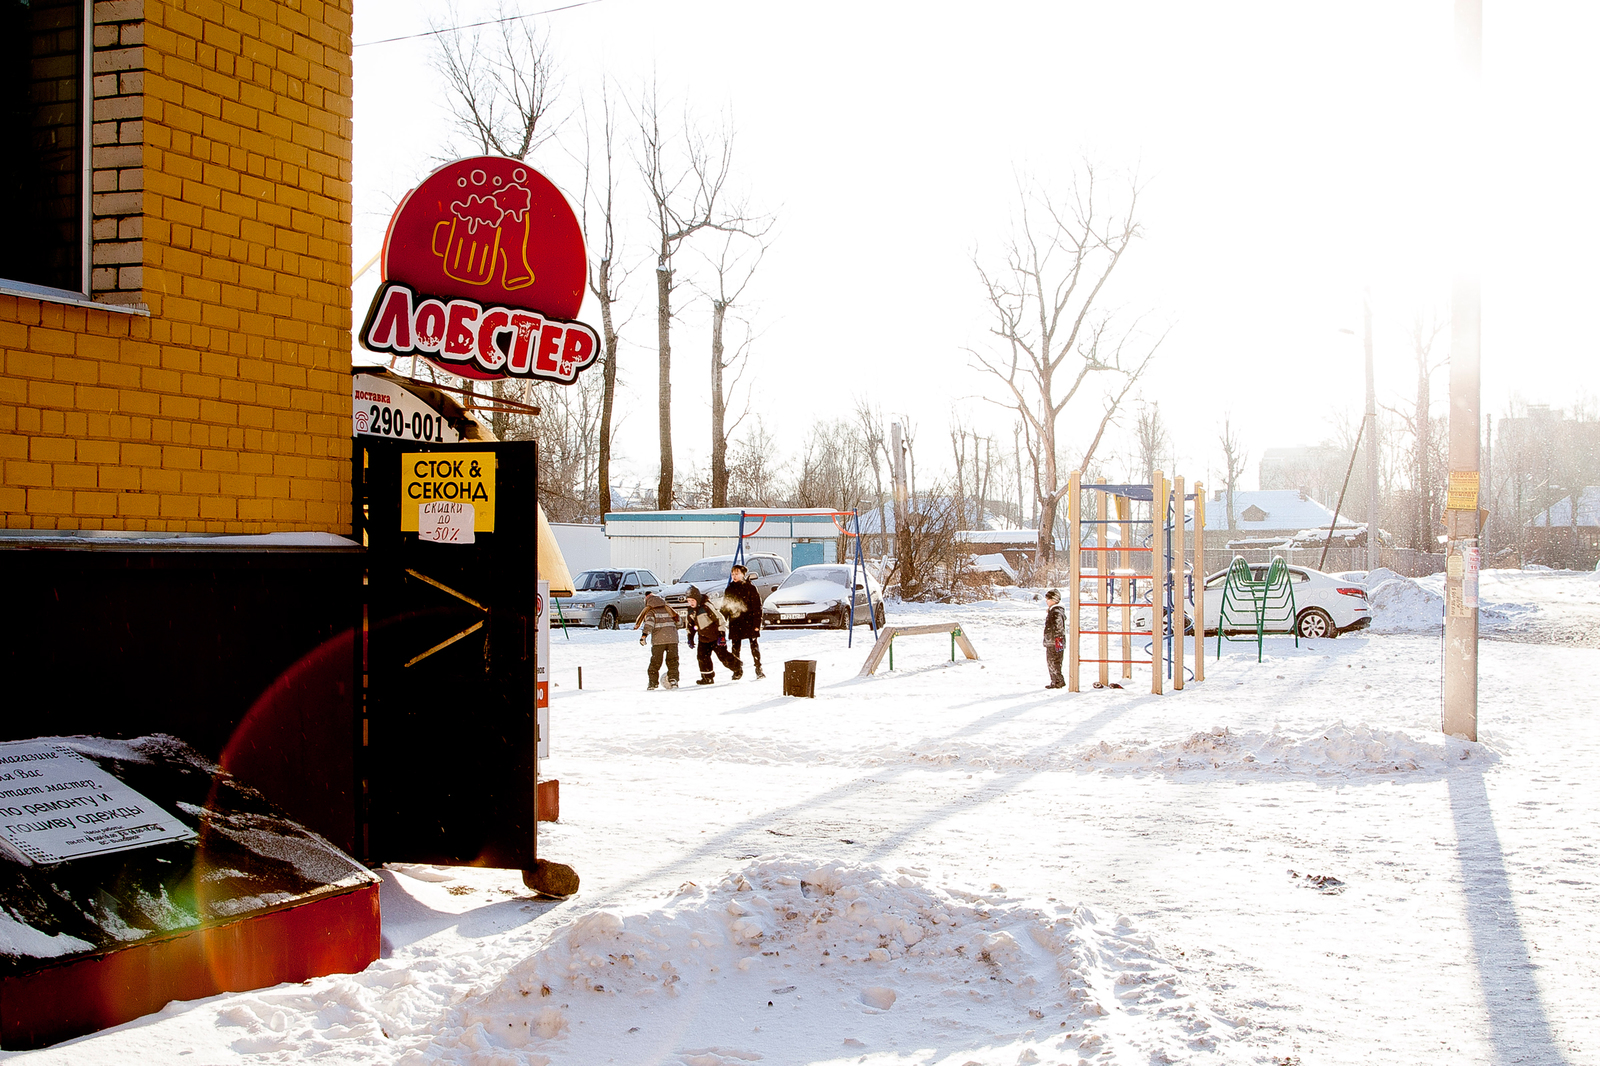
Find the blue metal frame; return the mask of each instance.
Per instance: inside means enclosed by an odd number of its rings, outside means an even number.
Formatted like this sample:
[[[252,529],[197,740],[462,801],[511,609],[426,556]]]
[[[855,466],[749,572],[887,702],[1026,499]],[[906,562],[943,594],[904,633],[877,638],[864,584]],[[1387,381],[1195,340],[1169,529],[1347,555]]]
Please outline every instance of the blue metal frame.
[[[855,546],[852,561],[849,616],[847,622],[847,647],[853,647],[853,638],[855,607],[854,586],[857,582],[857,575],[868,576],[862,549],[862,540],[859,527],[859,507],[848,513],[852,520],[853,534],[846,530],[846,536],[854,536]],[[773,517],[788,517],[792,523],[795,517],[829,517],[837,529],[837,518],[848,512],[832,512],[830,516],[818,515],[814,512],[780,512],[757,512],[764,520]],[[739,513],[739,534],[732,565],[744,565],[745,552],[744,546],[747,511],[742,508]],[[878,626],[869,588],[867,599],[869,621],[875,641],[878,635]]]

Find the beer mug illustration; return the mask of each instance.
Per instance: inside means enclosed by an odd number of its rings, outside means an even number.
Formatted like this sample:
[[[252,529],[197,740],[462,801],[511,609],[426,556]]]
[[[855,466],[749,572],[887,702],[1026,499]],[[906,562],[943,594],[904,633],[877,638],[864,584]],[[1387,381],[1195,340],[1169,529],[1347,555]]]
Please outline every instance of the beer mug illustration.
[[[478,287],[492,283],[498,268],[504,288],[512,290],[530,285],[536,279],[527,258],[531,193],[520,184],[527,172],[519,168],[513,173],[513,182],[508,184],[499,176],[489,179],[483,170],[473,170],[470,175],[459,178],[456,184],[464,190],[464,196],[449,203],[450,218],[435,224],[432,252],[443,259],[443,271],[450,279]]]

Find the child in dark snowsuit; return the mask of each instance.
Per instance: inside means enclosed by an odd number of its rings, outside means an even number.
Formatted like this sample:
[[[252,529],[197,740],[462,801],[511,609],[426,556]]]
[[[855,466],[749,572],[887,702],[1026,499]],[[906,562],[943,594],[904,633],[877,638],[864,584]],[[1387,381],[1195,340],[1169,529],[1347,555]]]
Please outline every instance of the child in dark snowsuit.
[[[713,654],[730,670],[732,681],[742,678],[742,663],[728,652],[725,646],[726,618],[697,587],[691,586],[687,594],[689,609],[688,627],[689,633],[688,642],[693,647],[699,641],[698,660],[701,675],[697,685],[709,685],[714,683]]]
[[[667,669],[666,688],[677,688],[679,680],[678,616],[658,594],[647,594],[646,609],[641,614],[634,628],[643,630],[640,637],[641,644],[649,640],[652,650],[648,671],[648,690],[658,689],[660,669],[664,659]]]
[[[1044,644],[1050,681],[1046,688],[1056,689],[1065,687],[1062,670],[1066,636],[1067,622],[1065,609],[1060,605],[1060,593],[1055,589],[1049,589],[1045,595],[1048,606],[1044,629]]]
[[[723,610],[728,622],[727,638],[734,658],[740,659],[741,641],[748,640],[756,678],[764,678],[759,642],[759,635],[762,616],[762,600],[760,591],[749,581],[747,568],[736,564],[731,570],[730,581],[723,594]]]

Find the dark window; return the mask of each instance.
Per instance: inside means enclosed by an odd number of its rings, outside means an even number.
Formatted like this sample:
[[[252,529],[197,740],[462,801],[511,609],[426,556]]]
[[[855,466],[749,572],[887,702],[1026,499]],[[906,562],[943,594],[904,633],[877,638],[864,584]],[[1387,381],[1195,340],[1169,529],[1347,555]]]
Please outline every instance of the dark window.
[[[0,278],[74,291],[83,291],[83,179],[84,161],[83,0],[0,0],[0,203]]]

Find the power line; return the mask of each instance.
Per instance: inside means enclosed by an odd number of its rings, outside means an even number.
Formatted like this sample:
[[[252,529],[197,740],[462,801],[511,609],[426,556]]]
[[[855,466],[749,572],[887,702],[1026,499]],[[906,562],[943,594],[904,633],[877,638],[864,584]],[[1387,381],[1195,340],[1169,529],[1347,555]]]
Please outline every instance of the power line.
[[[473,28],[478,28],[526,19],[582,7],[601,2],[601,0],[579,0],[575,2],[530,13],[509,16],[456,26],[436,29],[379,40],[356,43],[355,48],[392,43]]]

